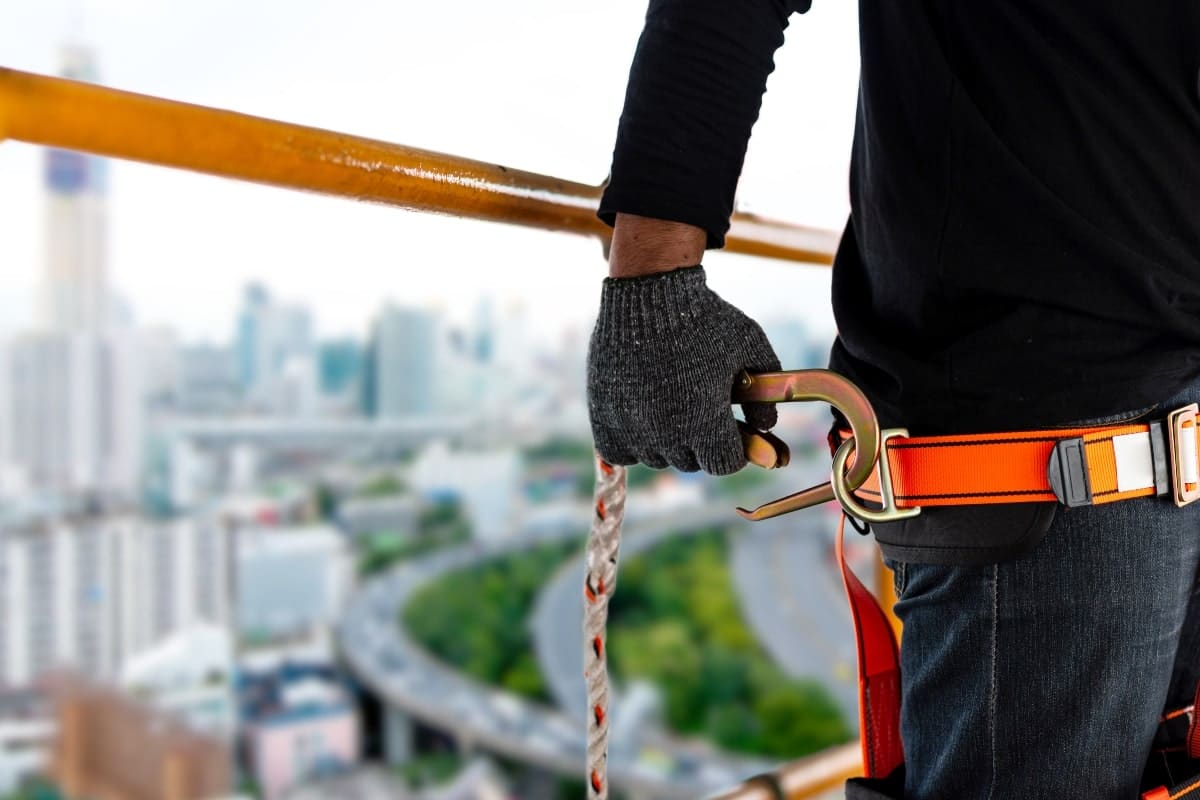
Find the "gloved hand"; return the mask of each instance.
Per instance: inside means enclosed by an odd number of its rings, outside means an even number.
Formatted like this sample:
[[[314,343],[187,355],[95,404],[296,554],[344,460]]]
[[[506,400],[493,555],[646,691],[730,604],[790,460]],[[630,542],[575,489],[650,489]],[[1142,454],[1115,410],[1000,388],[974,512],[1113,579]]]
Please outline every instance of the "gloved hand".
[[[742,370],[756,372],[780,370],[779,360],[759,325],[707,288],[702,265],[641,277],[605,280],[598,321],[591,337],[588,360],[588,405],[594,440],[600,456],[613,464],[643,463],[659,469],[669,465],[684,471],[702,470],[717,475],[734,473],[747,463],[730,402],[736,376]],[[744,404],[746,422],[758,430],[767,430],[778,420],[774,404]]]

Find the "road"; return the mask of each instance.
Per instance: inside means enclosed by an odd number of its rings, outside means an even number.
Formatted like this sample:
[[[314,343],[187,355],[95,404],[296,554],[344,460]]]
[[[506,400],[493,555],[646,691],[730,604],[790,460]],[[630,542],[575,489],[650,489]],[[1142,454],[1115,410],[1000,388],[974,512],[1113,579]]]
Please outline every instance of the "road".
[[[747,525],[732,539],[731,566],[745,617],[774,661],[792,677],[815,679],[831,691],[852,730],[857,727],[857,688],[853,632],[844,594],[832,554],[832,531],[836,522],[824,510],[812,510]]]
[[[756,523],[745,522],[735,515],[728,500],[720,500],[652,526],[631,522],[620,546],[623,560],[679,531],[711,525],[727,526],[735,533],[731,538],[731,569],[744,616],[769,654],[790,676],[816,680],[830,690],[850,727],[857,728],[857,689],[853,633],[840,580],[832,559],[832,535],[834,520],[827,511],[814,509]],[[583,559],[562,568],[539,592],[532,621],[535,652],[553,698],[566,713],[581,718],[586,714],[581,640]],[[620,698],[613,697],[614,714],[619,714]],[[631,498],[629,508],[636,507],[636,498]]]
[[[575,523],[485,546],[472,544],[440,551],[402,564],[365,584],[352,598],[337,632],[341,652],[352,673],[384,702],[403,710],[430,726],[448,733],[469,749],[473,746],[574,777],[584,774],[585,732],[582,719],[480,684],[433,657],[410,638],[397,621],[410,597],[420,588],[438,577],[542,542],[573,537],[586,528],[589,509],[584,508]],[[734,785],[749,776],[773,768],[771,761],[727,755],[699,742],[678,740],[648,732],[635,747],[612,747],[608,768],[613,786],[664,800],[699,798]],[[631,524],[651,530],[681,524],[678,512],[669,518],[635,517]],[[577,626],[568,639],[578,648],[580,634]]]
[[[586,690],[583,674],[583,650],[582,639],[584,560],[580,558],[565,566],[539,591],[531,622],[536,656],[553,698],[564,711],[581,719],[586,715]],[[686,535],[698,532],[706,527],[734,525],[739,519],[727,501],[709,503],[697,509],[676,512],[656,521],[641,523],[630,521],[623,532],[619,556],[624,560],[674,535]],[[614,715],[620,715],[620,697],[614,691],[611,703]],[[636,504],[637,497],[630,497],[629,508]],[[620,592],[620,571],[618,567],[617,591]]]

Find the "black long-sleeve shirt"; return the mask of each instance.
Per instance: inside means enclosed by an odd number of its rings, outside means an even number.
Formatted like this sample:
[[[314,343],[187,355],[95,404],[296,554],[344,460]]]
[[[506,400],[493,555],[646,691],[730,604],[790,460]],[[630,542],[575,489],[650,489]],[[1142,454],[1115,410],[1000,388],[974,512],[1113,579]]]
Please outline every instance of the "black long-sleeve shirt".
[[[1200,375],[1200,3],[1195,0],[860,0],[861,79],[851,170],[851,212],[833,269],[833,306],[839,330],[831,365],[863,386],[885,426],[905,425],[915,434],[997,430],[1052,424],[1154,404]],[[631,73],[601,217],[611,221],[617,211],[685,222],[706,229],[710,248],[722,245],[751,126],[790,13],[807,11],[810,0],[652,0]],[[797,130],[796,147],[806,147],[804,131]]]

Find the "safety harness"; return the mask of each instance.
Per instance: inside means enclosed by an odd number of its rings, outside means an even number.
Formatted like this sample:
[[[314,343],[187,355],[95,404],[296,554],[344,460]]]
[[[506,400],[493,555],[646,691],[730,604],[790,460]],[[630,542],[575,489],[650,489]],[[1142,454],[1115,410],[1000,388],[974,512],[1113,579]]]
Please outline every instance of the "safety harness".
[[[1197,404],[1172,411],[1162,420],[1081,427],[970,435],[912,437],[903,429],[880,430],[869,402],[851,382],[825,369],[741,375],[733,396],[734,403],[819,400],[833,404],[850,426],[829,440],[834,456],[830,482],[740,513],[748,519],[764,519],[836,498],[844,510],[837,538],[837,557],[849,603],[857,645],[860,727],[864,780],[850,781],[847,798],[899,798],[896,776],[904,760],[900,732],[901,692],[898,643],[892,619],[846,562],[843,541],[847,518],[869,523],[893,521],[915,516],[925,507],[1056,501],[1071,508],[1150,496],[1169,496],[1181,507],[1200,499],[1200,455],[1197,443]],[[608,792],[606,772],[608,700],[604,628],[608,602],[615,585],[620,519],[625,497],[624,470],[598,460],[594,518],[585,571],[585,675],[588,687],[588,797],[603,800]],[[1156,743],[1169,782],[1172,760],[1200,759],[1200,687],[1195,704],[1164,715]],[[787,446],[771,434],[742,429],[748,460],[767,469],[788,463]],[[1144,793],[1141,800],[1200,800],[1200,777],[1192,777],[1171,787],[1164,785]]]
[[[843,483],[833,482],[844,511],[838,537],[838,558],[850,605],[858,650],[861,742],[865,777],[869,780],[850,787],[847,798],[883,798],[887,778],[904,762],[899,733],[900,677],[898,645],[888,615],[844,561],[842,542],[847,515],[866,521],[886,521],[913,516],[923,507],[1042,502],[1058,502],[1070,508],[1152,496],[1170,496],[1180,508],[1200,499],[1200,457],[1197,445],[1197,404],[1171,411],[1165,419],[1085,427],[969,435],[911,437],[899,429],[882,431],[879,461],[871,477],[855,491],[842,492]],[[1169,777],[1173,755],[1200,760],[1200,725],[1194,704],[1163,716],[1155,743]],[[1185,767],[1193,776],[1171,787],[1164,785],[1143,793],[1142,800],[1200,800],[1200,781],[1193,764]],[[842,470],[849,454],[850,431],[844,431],[830,443],[836,449],[833,470]]]

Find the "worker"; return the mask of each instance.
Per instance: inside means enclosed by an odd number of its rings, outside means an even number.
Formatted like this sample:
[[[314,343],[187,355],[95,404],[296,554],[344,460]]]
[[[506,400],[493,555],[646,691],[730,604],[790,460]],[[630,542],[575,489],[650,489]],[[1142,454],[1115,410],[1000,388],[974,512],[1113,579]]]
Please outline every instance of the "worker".
[[[832,270],[832,303],[838,329],[829,365],[858,384],[872,402],[882,424],[926,436],[1036,430],[1159,418],[1200,398],[1200,2],[1104,0],[859,0],[861,79],[850,169],[850,212]],[[916,518],[873,526],[900,593],[903,768],[852,796],[940,799],[1135,798],[1142,789],[1182,775],[1161,775],[1175,741],[1164,741],[1163,713],[1192,706],[1200,671],[1200,504],[1179,507],[1166,496],[1105,504],[1019,503],[930,508]],[[735,374],[781,367],[760,326],[707,287],[702,254],[724,242],[746,147],[785,28],[812,0],[651,0],[631,70],[600,217],[615,227],[588,364],[589,411],[598,453],[611,462],[727,475],[746,464],[729,402]],[[764,431],[776,422],[772,406],[744,408],[746,421]],[[794,131],[795,149],[811,147],[803,130]],[[772,97],[770,102],[804,103],[804,96]]]

